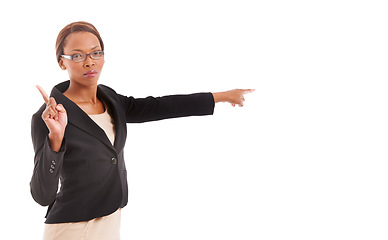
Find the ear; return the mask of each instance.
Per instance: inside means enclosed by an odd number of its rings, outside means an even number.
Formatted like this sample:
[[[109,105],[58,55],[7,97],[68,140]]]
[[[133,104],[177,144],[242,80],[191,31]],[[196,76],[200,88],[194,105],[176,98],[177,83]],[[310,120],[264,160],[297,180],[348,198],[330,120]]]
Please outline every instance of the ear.
[[[59,65],[62,70],[66,70],[66,68],[64,64],[63,65],[63,60],[61,59],[58,64],[59,64]]]

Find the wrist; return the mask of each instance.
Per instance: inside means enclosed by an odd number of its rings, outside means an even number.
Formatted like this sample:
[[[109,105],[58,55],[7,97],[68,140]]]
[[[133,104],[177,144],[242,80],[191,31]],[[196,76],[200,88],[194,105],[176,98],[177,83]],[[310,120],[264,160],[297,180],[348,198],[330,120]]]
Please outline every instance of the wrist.
[[[50,148],[54,151],[58,153],[61,147],[64,136],[64,134],[56,133],[49,133],[48,137],[49,141]]]
[[[64,136],[64,133],[52,133],[51,131],[48,135],[49,139],[52,140],[62,140]]]
[[[216,92],[218,93],[213,93],[212,92],[215,103],[222,102],[228,102],[227,94],[224,92]]]

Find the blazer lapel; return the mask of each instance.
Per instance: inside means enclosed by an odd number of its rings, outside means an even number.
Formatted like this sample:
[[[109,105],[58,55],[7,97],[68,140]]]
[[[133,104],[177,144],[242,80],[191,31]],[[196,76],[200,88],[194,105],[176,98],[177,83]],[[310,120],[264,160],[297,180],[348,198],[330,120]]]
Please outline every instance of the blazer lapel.
[[[54,87],[50,95],[55,98],[56,102],[59,104],[63,104],[66,110],[68,117],[68,123],[72,124],[85,132],[97,138],[106,145],[110,147],[113,147],[111,143],[103,130],[76,104],[65,96],[62,92],[65,92],[69,85],[69,80]]]
[[[103,86],[99,85],[97,90],[97,94],[99,98],[103,100],[108,106],[108,110],[110,115],[111,115],[114,120],[115,124],[115,140],[114,147],[117,151],[124,148],[126,137],[127,132],[126,127],[126,123],[125,119],[123,115],[119,110],[119,104],[116,99],[115,97],[108,95],[110,94],[106,91],[105,91]]]

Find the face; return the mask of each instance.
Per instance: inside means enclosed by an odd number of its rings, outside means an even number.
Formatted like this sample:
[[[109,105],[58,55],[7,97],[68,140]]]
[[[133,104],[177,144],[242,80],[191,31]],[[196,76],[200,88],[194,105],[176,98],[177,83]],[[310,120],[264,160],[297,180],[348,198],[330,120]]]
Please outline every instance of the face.
[[[85,60],[80,62],[75,62],[72,60],[61,57],[59,64],[62,69],[67,69],[71,82],[84,86],[96,85],[104,64],[104,57],[97,59],[92,59],[89,55]],[[73,55],[79,53],[89,54],[95,51],[102,51],[98,38],[93,34],[89,32],[76,32],[70,34],[66,39],[66,43],[64,47],[64,55]]]

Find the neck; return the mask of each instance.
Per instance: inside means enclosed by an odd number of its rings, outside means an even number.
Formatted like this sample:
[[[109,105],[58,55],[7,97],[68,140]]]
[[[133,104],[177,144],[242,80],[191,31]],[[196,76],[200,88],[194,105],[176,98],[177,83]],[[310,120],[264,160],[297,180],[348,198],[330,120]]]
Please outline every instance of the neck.
[[[81,85],[74,81],[70,81],[70,83],[69,88],[63,94],[74,102],[84,103],[88,102],[91,103],[96,104],[97,100],[97,84],[94,84],[89,86]]]

